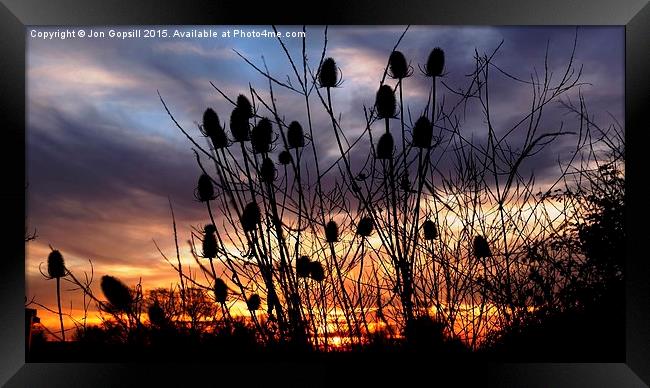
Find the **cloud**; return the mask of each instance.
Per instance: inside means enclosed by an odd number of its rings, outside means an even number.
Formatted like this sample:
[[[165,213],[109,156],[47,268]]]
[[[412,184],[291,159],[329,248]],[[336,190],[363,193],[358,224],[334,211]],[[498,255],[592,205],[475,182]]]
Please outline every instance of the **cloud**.
[[[225,60],[237,58],[237,55],[232,50],[225,47],[207,47],[201,44],[176,41],[166,41],[153,44],[153,52],[159,52],[165,54],[170,54],[183,56],[190,55],[212,59]]]

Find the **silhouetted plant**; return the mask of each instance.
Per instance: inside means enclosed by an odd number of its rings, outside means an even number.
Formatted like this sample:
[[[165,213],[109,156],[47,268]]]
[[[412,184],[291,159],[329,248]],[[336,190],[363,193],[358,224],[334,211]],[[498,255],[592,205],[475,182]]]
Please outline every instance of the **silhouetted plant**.
[[[276,169],[274,163],[271,159],[267,157],[268,158],[264,158],[264,159],[260,168],[260,176],[263,182],[267,184],[272,184],[275,179],[276,175]]]
[[[407,322],[404,331],[404,335],[407,340],[409,345],[417,350],[427,350],[431,351],[440,349],[445,340],[445,336],[444,332],[445,326],[444,324],[433,319],[429,316],[421,316]]]
[[[396,328],[414,339],[413,328],[419,324],[455,340],[462,339],[472,348],[490,331],[509,325],[527,314],[529,307],[545,308],[557,300],[568,284],[580,284],[570,280],[569,270],[554,268],[546,262],[571,262],[579,260],[564,240],[564,248],[551,248],[550,238],[558,223],[543,212],[551,197],[533,197],[534,174],[526,178],[521,166],[567,131],[541,132],[538,119],[514,142],[510,134],[523,131],[518,127],[495,135],[488,105],[488,71],[495,68],[494,54],[476,55],[465,88],[445,84],[445,97],[436,97],[436,79],[445,73],[445,53],[436,46],[421,69],[424,75],[431,78],[429,98],[419,106],[417,101],[404,101],[403,89],[412,69],[396,45],[390,55],[372,110],[365,107],[366,127],[353,139],[334,108],[333,89],[341,85],[341,71],[324,49],[318,72],[309,67],[306,54],[298,61],[278,39],[294,70],[285,83],[244,58],[269,84],[269,98],[250,85],[251,98],[267,110],[270,118],[260,118],[251,133],[251,149],[241,144],[241,153],[197,153],[197,160],[207,157],[213,161],[224,198],[219,204],[219,219],[235,227],[239,219],[246,234],[217,233],[221,263],[237,288],[240,300],[250,301],[250,289],[265,290],[266,318],[250,313],[259,337],[266,343],[305,337],[315,346],[331,346],[330,330],[344,334],[350,343],[364,344],[363,336],[369,337],[368,312],[372,310],[388,333]],[[572,56],[567,65],[567,76],[555,84],[523,83],[513,76],[506,79],[536,89],[531,107],[522,114],[525,123],[578,84]],[[329,120],[339,152],[338,158],[325,167],[313,140],[314,100],[319,100]],[[303,96],[305,104],[305,128],[279,110],[277,87]],[[254,107],[244,108],[237,98],[230,128],[236,141],[247,141]],[[469,134],[462,131],[463,117],[457,113],[476,102],[489,128]],[[357,239],[343,239],[331,214],[336,214],[345,225],[354,225],[355,215],[363,214],[356,224]],[[272,119],[283,142],[277,162],[285,167],[277,171],[269,156],[274,140]],[[410,112],[422,108],[410,130],[412,139],[406,139]],[[391,133],[390,120],[400,118],[401,137]],[[436,312],[435,326],[422,323],[433,308]],[[558,220],[575,216],[566,206]],[[385,76],[398,80],[394,87],[384,84]],[[374,125],[384,126],[381,135],[375,136]],[[296,281],[309,276],[319,284]],[[360,152],[364,144],[370,144],[370,153]],[[491,244],[479,233],[490,233]],[[311,149],[304,148],[306,138],[310,139]],[[326,191],[321,181],[326,180],[330,186]],[[593,234],[585,230],[581,235],[587,238]],[[374,232],[376,238],[365,240]],[[325,238],[320,237],[324,224]]]
[[[258,153],[267,153],[271,150],[271,146],[273,141],[273,132],[272,125],[269,119],[263,117],[253,129],[251,135],[251,141],[253,152]]]
[[[372,218],[370,217],[362,217],[359,221],[357,225],[357,229],[356,233],[361,236],[365,237],[369,237],[371,235],[374,228],[374,222]]]
[[[318,282],[322,282],[325,278],[325,274],[324,269],[321,263],[317,261],[312,261],[309,265],[309,276],[314,280]]]
[[[310,273],[311,263],[311,261],[308,256],[300,256],[296,261],[296,273],[298,277],[304,278],[308,277]]]
[[[412,74],[412,70],[406,60],[403,53],[399,51],[393,51],[389,58],[389,64],[390,76],[395,79],[402,79],[408,77]]]
[[[394,150],[394,143],[392,135],[389,133],[384,133],[380,138],[377,144],[376,151],[376,155],[377,159],[392,159]]]
[[[327,224],[325,228],[326,241],[331,243],[336,242],[339,240],[339,232],[338,225],[335,221],[331,220]]]
[[[202,243],[203,253],[203,257],[211,259],[217,257],[217,243],[215,234],[216,230],[215,225],[209,224],[204,227],[204,234]]]
[[[199,178],[197,187],[195,192],[195,196],[198,200],[202,202],[206,202],[214,199],[214,187],[211,178],[206,174],[202,174]]]
[[[438,235],[438,232],[436,224],[431,220],[425,220],[422,225],[422,230],[424,237],[425,240],[432,240],[437,239]]]
[[[430,53],[428,57],[424,71],[424,74],[429,77],[437,77],[441,76],[444,68],[445,60],[444,51],[438,47],[435,47]]]
[[[304,147],[304,132],[302,126],[296,121],[292,121],[289,125],[287,131],[287,140],[288,148],[292,149],[295,148],[299,148]]]
[[[249,140],[250,136],[250,128],[248,112],[246,110],[239,107],[235,107],[232,112],[230,118],[230,129],[235,142],[244,142]]]
[[[335,61],[333,58],[329,57],[323,61],[318,73],[318,78],[320,86],[324,88],[333,88],[339,86],[340,82],[339,74],[339,70]]]
[[[259,207],[256,202],[252,202],[247,204],[242,213],[241,220],[241,224],[244,230],[245,231],[250,232],[255,230],[257,226],[261,221],[261,213]]]
[[[241,113],[244,118],[249,119],[253,117],[254,117],[254,113],[252,105],[247,97],[242,94],[240,94],[237,98],[236,103],[236,107]]]
[[[225,282],[221,279],[216,277],[214,287],[215,300],[219,303],[223,304],[226,302],[228,295],[228,288]]]
[[[248,309],[252,311],[259,310],[261,305],[261,300],[259,295],[257,294],[252,294],[248,299],[246,302],[247,304]]]
[[[278,156],[278,160],[281,165],[287,165],[291,164],[292,160],[292,157],[289,151],[285,150],[281,152],[280,152]]]
[[[492,253],[488,243],[484,237],[479,235],[474,237],[473,244],[473,251],[474,255],[478,258],[484,258],[491,257]]]
[[[47,269],[49,277],[56,280],[56,289],[58,312],[60,324],[61,334],[62,341],[65,341],[65,332],[63,323],[63,319],[61,303],[61,299],[60,284],[61,278],[66,275],[66,271],[64,259],[60,251],[56,250],[52,250],[48,256],[47,265]]]
[[[66,272],[64,260],[62,254],[57,250],[53,250],[48,256],[47,267],[48,273],[51,278],[57,279],[65,276]]]
[[[228,146],[228,139],[217,114],[212,108],[207,108],[203,116],[203,124],[202,129],[204,136],[210,138],[212,144],[215,149],[220,149]]]
[[[102,276],[100,286],[102,291],[110,304],[110,306],[114,311],[127,313],[131,312],[133,301],[133,295],[127,286],[118,279],[109,275]]]
[[[432,124],[426,116],[421,116],[416,122],[413,128],[412,133],[412,143],[413,147],[422,148],[426,149],[430,147],[432,142],[433,130]]]
[[[378,90],[376,95],[375,106],[377,113],[377,117],[381,119],[386,119],[395,117],[396,113],[396,101],[393,89],[387,84],[381,86]]]

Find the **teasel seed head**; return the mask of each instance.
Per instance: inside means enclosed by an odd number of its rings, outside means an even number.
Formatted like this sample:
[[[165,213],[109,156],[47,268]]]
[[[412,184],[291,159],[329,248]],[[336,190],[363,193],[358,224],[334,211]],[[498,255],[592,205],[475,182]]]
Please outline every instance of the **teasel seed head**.
[[[271,146],[273,141],[273,129],[270,120],[266,118],[262,118],[253,129],[251,135],[251,142],[254,153],[267,153],[271,150]]]
[[[442,75],[444,68],[445,59],[444,52],[441,48],[437,47],[430,52],[426,65],[425,70],[425,75],[429,77],[438,77]]]
[[[244,142],[250,140],[250,127],[248,115],[246,112],[238,107],[233,109],[230,118],[230,129],[233,137],[236,142]]]
[[[310,269],[309,272],[309,276],[314,280],[318,282],[322,282],[325,278],[325,274],[324,269],[321,263],[317,261],[312,261],[309,265]]]
[[[308,256],[300,256],[296,261],[296,273],[298,277],[304,278],[309,276],[310,274],[310,269],[311,261]]]
[[[248,232],[254,231],[257,225],[261,223],[261,214],[259,206],[254,202],[249,202],[245,207],[242,212],[241,219],[241,223],[244,230]]]
[[[100,284],[101,289],[109,303],[111,308],[118,312],[130,312],[133,302],[133,297],[130,289],[123,283],[115,277],[108,275],[103,275]]]
[[[482,236],[478,235],[479,236],[475,236],[473,243],[473,251],[474,255],[478,258],[485,258],[493,256],[489,246],[489,245],[486,239]]]
[[[246,301],[248,309],[251,311],[254,311],[259,309],[261,305],[261,299],[259,295],[257,294],[252,294]]]
[[[327,223],[327,224],[325,228],[326,241],[329,242],[337,242],[339,239],[339,232],[337,223],[332,220]]]
[[[199,178],[195,194],[196,199],[202,202],[206,202],[214,199],[214,189],[213,184],[211,179],[208,175],[204,173]]]
[[[302,126],[296,121],[290,122],[287,132],[287,141],[289,149],[296,148],[300,148],[304,146],[304,132]]]
[[[254,115],[253,109],[251,104],[247,97],[242,94],[241,94],[237,97],[236,104],[236,108],[240,110],[245,118],[249,119],[253,117]]]
[[[374,222],[372,218],[367,216],[365,216],[360,219],[357,225],[357,227],[356,234],[364,237],[368,237],[372,234],[374,227]]]
[[[204,227],[204,234],[202,243],[203,255],[204,258],[213,258],[217,257],[217,242],[215,234],[216,230],[213,224],[209,224]]]
[[[433,134],[433,127],[430,120],[425,116],[421,116],[416,122],[413,128],[412,133],[412,146],[414,147],[426,149],[431,147],[432,138]]]
[[[376,97],[375,106],[377,113],[377,117],[380,119],[388,118],[392,118],[396,116],[396,101],[394,92],[392,88],[388,84],[384,84],[377,90]]]
[[[291,163],[292,159],[292,156],[290,152],[286,150],[283,150],[283,151],[279,153],[278,158],[279,163],[283,165],[287,165]]]
[[[207,108],[203,116],[203,124],[202,128],[203,134],[211,140],[215,149],[223,148],[228,146],[228,139],[226,135],[225,131],[220,122],[220,120],[216,112],[211,108]]]
[[[228,288],[225,282],[220,278],[216,278],[215,280],[214,289],[215,300],[219,303],[225,303],[227,299],[228,295]]]
[[[64,259],[61,253],[57,250],[53,250],[48,256],[47,264],[47,268],[48,274],[50,278],[60,278],[66,276],[66,271]]]
[[[393,159],[394,143],[393,138],[390,133],[384,133],[380,138],[377,144],[376,151],[376,159]]]
[[[270,158],[266,157],[263,161],[260,168],[260,176],[263,181],[267,184],[272,184],[276,177],[276,170],[274,162]]]
[[[438,235],[438,230],[436,224],[431,220],[425,220],[422,225],[422,229],[425,241],[426,240],[433,240],[437,239]]]
[[[338,86],[340,82],[339,77],[339,71],[336,63],[334,59],[328,56],[323,62],[319,70],[318,78],[320,87],[330,88]]]
[[[412,73],[410,68],[403,53],[399,51],[393,51],[389,58],[389,72],[390,76],[394,79],[401,79],[409,77]]]

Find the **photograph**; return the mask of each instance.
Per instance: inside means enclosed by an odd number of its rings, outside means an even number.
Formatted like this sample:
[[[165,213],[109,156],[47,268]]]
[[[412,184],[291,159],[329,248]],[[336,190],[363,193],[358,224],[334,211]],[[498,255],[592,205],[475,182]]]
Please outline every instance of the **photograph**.
[[[626,362],[626,161],[626,30],[624,26],[350,25],[184,25],[86,26],[25,26],[25,355],[27,363],[196,362],[315,359],[348,361],[393,357],[500,362]]]

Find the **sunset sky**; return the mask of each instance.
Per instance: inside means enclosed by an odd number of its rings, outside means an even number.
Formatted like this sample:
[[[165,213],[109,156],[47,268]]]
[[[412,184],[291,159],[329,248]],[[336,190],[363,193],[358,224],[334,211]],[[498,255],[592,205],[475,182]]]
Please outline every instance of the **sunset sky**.
[[[205,208],[192,196],[199,171],[188,141],[168,117],[158,97],[158,90],[179,122],[194,135],[199,135],[196,125],[207,106],[214,107],[224,122],[230,116],[229,104],[210,86],[210,80],[232,97],[247,91],[249,82],[267,96],[267,81],[233,52],[233,48],[262,67],[262,55],[272,73],[284,80],[292,71],[275,38],[161,39],[31,39],[28,27],[27,72],[27,211],[29,231],[37,230],[38,238],[26,245],[26,296],[55,309],[55,282],[45,280],[39,272],[39,263],[45,262],[51,246],[63,253],[67,266],[79,276],[93,262],[95,273],[94,289],[99,291],[99,276],[110,273],[132,286],[141,278],[145,289],[168,287],[178,278],[154,247],[154,239],[165,253],[174,254],[168,198],[172,201],[176,214],[181,247],[186,253],[191,227],[207,223]],[[559,79],[572,49],[576,28],[572,27],[411,27],[399,48],[415,68],[416,74],[405,81],[406,105],[418,112],[426,101],[429,83],[417,70],[433,47],[439,46],[446,52],[445,82],[454,88],[466,85],[466,75],[473,71],[475,48],[479,54],[490,53],[503,41],[495,60],[500,68],[518,78],[529,80],[531,72],[544,70],[544,51],[549,43],[549,67]],[[341,114],[342,125],[350,137],[364,129],[363,106],[371,106],[389,54],[405,27],[329,27],[327,55],[335,58],[343,73],[344,84],[333,92],[336,112]],[[605,126],[615,119],[624,123],[624,29],[620,27],[579,27],[575,63],[583,66],[582,87],[590,113]],[[491,95],[495,127],[503,129],[528,109],[530,88],[505,78],[493,69],[495,80]],[[331,163],[338,154],[323,110],[315,115],[316,143],[324,164]],[[277,104],[288,120],[304,121],[305,113],[298,96],[276,89]],[[539,182],[556,167],[564,152],[561,146],[536,158],[533,167]],[[311,67],[317,66],[322,49],[323,27],[307,27],[307,49]],[[552,106],[544,125],[555,130],[562,119],[570,129],[575,118]],[[463,126],[471,133],[484,127],[481,112],[469,110]],[[80,293],[67,291],[63,295],[64,311],[81,309]],[[302,39],[286,39],[287,46],[294,55],[300,55]],[[439,97],[454,98],[444,88]],[[47,324],[52,317],[39,310]],[[218,32],[233,28],[214,27]],[[281,32],[301,28],[279,28]],[[55,27],[38,31],[57,31]]]

